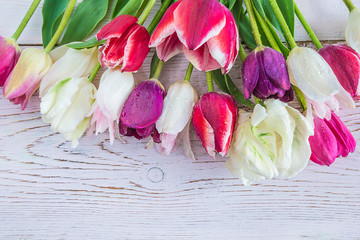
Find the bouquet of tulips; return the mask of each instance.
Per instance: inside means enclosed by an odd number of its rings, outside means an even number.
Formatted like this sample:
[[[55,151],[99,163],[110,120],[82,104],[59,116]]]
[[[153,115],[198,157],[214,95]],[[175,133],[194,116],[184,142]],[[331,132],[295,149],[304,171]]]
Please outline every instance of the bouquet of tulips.
[[[350,0],[343,0],[350,12],[345,34],[348,46],[341,44],[328,45],[323,47],[293,0],[282,1],[272,0],[164,0],[147,27],[142,26],[157,0],[137,0],[115,1],[109,23],[102,24],[110,8],[109,1],[83,0],[74,11],[76,0],[44,0],[42,34],[44,49],[32,48],[20,49],[16,42],[41,0],[34,0],[15,34],[11,38],[0,37],[0,81],[5,98],[25,109],[32,95],[39,89],[40,107],[43,120],[76,147],[80,137],[109,131],[111,145],[117,138],[133,137],[140,139],[149,139],[149,145],[153,145],[158,153],[169,155],[181,142],[186,156],[195,160],[189,138],[189,128],[193,127],[205,150],[213,159],[217,153],[229,157],[224,165],[246,185],[275,177],[290,178],[302,171],[308,163],[309,159],[318,164],[330,166],[339,156],[345,157],[356,149],[356,141],[337,115],[340,108],[355,108],[354,100],[359,99],[360,62],[360,10],[353,5]],[[183,79],[173,83],[166,91],[159,78],[164,63],[174,56],[183,53],[190,63]],[[294,21],[296,15],[319,51],[297,45],[294,38]],[[157,48],[151,62],[150,79],[135,84],[133,73],[139,70],[152,47]],[[206,73],[207,93],[199,97],[190,81],[193,67]],[[238,55],[242,62],[242,83],[234,83],[228,75]],[[106,68],[97,87],[92,83],[100,68]],[[297,96],[302,112],[286,104]],[[89,38],[99,24],[103,26],[94,37]],[[213,81],[217,84],[221,92],[214,92]],[[247,55],[242,44],[253,50]]]

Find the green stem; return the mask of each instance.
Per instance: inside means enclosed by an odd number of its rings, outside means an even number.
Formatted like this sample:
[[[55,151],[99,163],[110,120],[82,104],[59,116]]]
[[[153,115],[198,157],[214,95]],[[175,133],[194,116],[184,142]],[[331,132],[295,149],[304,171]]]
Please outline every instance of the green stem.
[[[351,0],[343,0],[344,4],[346,5],[350,12],[354,9],[355,9],[355,7],[352,2]]]
[[[293,85],[292,86],[292,87],[299,103],[303,111],[306,111],[307,110],[307,106],[306,99],[304,95],[301,90],[297,87]]]
[[[165,12],[169,6],[171,4],[172,0],[165,0],[151,22],[148,28],[147,29],[150,34],[152,33],[158,23],[161,19]]]
[[[189,81],[190,81],[191,76],[192,74],[193,68],[194,66],[190,63],[189,63],[186,74],[184,80]]]
[[[101,67],[101,63],[100,65],[99,61],[93,70],[90,76],[89,77],[89,81],[92,82],[93,82],[93,81],[95,78],[97,74]]]
[[[141,16],[138,20],[138,24],[141,25],[143,25],[148,16],[152,9],[156,1],[157,0],[150,0],[147,4]]]
[[[210,92],[214,92],[214,88],[211,74],[210,72],[206,72],[207,83],[208,87],[208,91]]]
[[[271,47],[277,51],[281,53],[281,50],[275,39],[270,30],[268,26],[262,17],[257,10],[253,7],[254,12],[256,17],[262,28],[269,42]]]
[[[51,51],[57,42],[66,26],[68,21],[70,18],[73,10],[77,1],[78,0],[70,0],[67,6],[64,14],[58,28],[57,29],[54,35],[44,50],[48,53]]]
[[[144,1],[141,6],[138,10],[134,15],[134,17],[139,18],[142,13],[144,10],[148,2],[148,0],[144,0]]]
[[[319,40],[309,25],[306,20],[297,6],[295,2],[294,1],[295,11],[296,15],[299,20],[313,42],[315,46],[316,46],[318,50],[322,48],[323,47]]]
[[[160,60],[159,60],[158,64],[156,68],[153,76],[151,77],[157,79],[158,79],[162,69],[164,62]]]
[[[239,43],[239,55],[242,62],[244,62],[245,58],[246,60],[247,55],[241,43]]]
[[[251,24],[252,30],[257,46],[261,46],[262,44],[261,37],[256,21],[254,14],[254,12],[252,8],[251,0],[244,0],[245,5],[248,13],[250,22]]]
[[[12,38],[15,40],[17,40],[25,28],[30,19],[34,13],[38,6],[41,1],[42,0],[34,0],[29,8],[27,12],[22,20],[22,21],[16,31],[13,35]]]
[[[269,2],[279,23],[284,33],[286,38],[290,45],[291,49],[297,47],[297,45],[286,22],[276,1],[277,0],[269,0]]]

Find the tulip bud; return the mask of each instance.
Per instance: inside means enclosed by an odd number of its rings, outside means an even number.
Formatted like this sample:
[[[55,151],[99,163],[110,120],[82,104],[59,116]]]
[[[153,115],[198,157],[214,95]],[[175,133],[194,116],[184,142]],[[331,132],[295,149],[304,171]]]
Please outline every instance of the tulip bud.
[[[35,48],[27,48],[22,52],[18,61],[15,67],[7,79],[4,85],[3,92],[5,98],[8,99],[15,104],[21,104],[21,108],[23,111],[26,107],[30,98],[39,86],[41,80],[44,76],[49,70],[52,64],[52,61],[50,57],[44,50]]]
[[[89,113],[95,100],[96,88],[92,83],[90,83],[88,78],[69,78],[59,82],[49,90],[41,100],[40,108],[43,120],[47,123],[50,123],[53,131],[61,133],[65,139],[72,141],[72,147],[76,147],[78,144],[78,139],[83,135],[84,131],[88,128],[90,121]]]
[[[193,114],[193,124],[195,131],[207,153],[214,159],[217,152],[222,156],[226,155],[229,149],[237,117],[237,106],[233,97],[225,93],[210,92],[203,95],[195,106]]]
[[[354,8],[356,9],[351,10],[346,27],[345,32],[345,38],[348,45],[352,48],[358,53],[360,54],[360,9],[358,8]]]
[[[142,139],[150,136],[154,131],[155,127],[155,123],[161,115],[163,107],[163,100],[166,94],[164,88],[158,80],[154,79],[150,79],[139,84],[133,91],[125,103],[121,113],[119,125],[119,130],[121,135],[128,136],[133,136],[138,139]]]
[[[291,50],[286,62],[288,67],[289,76],[291,83],[298,87],[310,100],[317,115],[321,118],[326,117],[328,120],[331,116],[331,111],[338,111],[339,107],[339,103],[343,106],[347,106],[355,109],[355,105],[349,93],[345,91],[343,87],[339,83],[334,73],[328,63],[315,50],[304,47],[296,47]]]
[[[21,51],[17,43],[14,39],[10,38],[5,38],[1,36],[0,37],[0,86],[3,86],[7,78],[15,66],[20,56]]]
[[[193,108],[198,99],[198,96],[195,90],[192,86],[188,81],[179,81],[171,85],[164,100],[164,103],[162,113],[158,120],[156,122],[156,129],[158,134],[160,135],[158,140],[154,139],[155,142],[157,142],[156,147],[157,151],[168,156],[173,149],[178,136],[181,132],[185,132],[182,135],[183,138],[189,138],[189,127],[186,127],[189,123],[191,119]],[[190,154],[190,157],[194,158],[191,150],[190,141],[182,141],[189,145],[184,145],[185,151]]]
[[[338,80],[344,89],[355,99],[357,99],[359,95],[358,88],[359,88],[360,72],[360,55],[355,51],[351,48],[345,45],[341,44],[336,44],[332,45],[328,45],[322,48],[318,51],[321,56],[326,60],[335,74]]]
[[[332,112],[330,120],[322,119],[316,116],[314,118],[314,136],[309,137],[309,140],[312,152],[310,159],[317,164],[330,166],[334,162],[336,158],[341,156],[346,157],[351,151],[351,153],[355,151],[356,143],[355,139],[350,132],[336,114]]]
[[[249,54],[245,60],[242,67],[242,75],[245,98],[249,99],[252,94],[261,99],[273,98],[280,99],[286,96],[283,100],[291,101],[291,86],[286,66],[285,59],[282,54],[271,48],[261,46],[258,47]]]
[[[76,50],[71,48],[68,48],[64,56],[58,59],[52,66],[48,72],[41,81],[39,94],[42,98],[46,93],[46,92],[60,80],[67,78],[77,78],[86,77],[91,74],[91,73],[98,61],[97,58],[97,46],[89,49]]]
[[[265,108],[257,103],[252,114],[241,111],[240,115],[229,152],[230,158],[224,165],[231,171],[233,175],[238,177],[243,181],[244,185],[248,185],[252,183],[278,176],[286,178],[293,177],[303,170],[308,163],[311,153],[310,145],[308,140],[309,136],[313,134],[313,129],[309,120],[304,117],[301,113],[278,100],[265,100]]]
[[[117,121],[117,125],[120,117],[121,111],[128,97],[134,88],[134,79],[132,74],[127,72],[122,73],[119,69],[107,69],[103,74],[100,81],[99,88],[96,94],[96,100],[94,104],[93,103],[93,108],[89,115],[93,115],[91,122],[92,126],[96,126],[96,134],[101,133],[109,129],[110,143],[112,144],[114,140],[114,121]]]
[[[103,68],[104,66],[112,68],[119,66],[121,66],[121,71],[134,72],[140,69],[150,49],[149,49],[148,45],[150,37],[148,32],[145,27],[137,24],[138,19],[136,17],[128,15],[120,15],[104,26],[96,36],[98,40],[107,39],[106,44],[99,49],[99,60]]]

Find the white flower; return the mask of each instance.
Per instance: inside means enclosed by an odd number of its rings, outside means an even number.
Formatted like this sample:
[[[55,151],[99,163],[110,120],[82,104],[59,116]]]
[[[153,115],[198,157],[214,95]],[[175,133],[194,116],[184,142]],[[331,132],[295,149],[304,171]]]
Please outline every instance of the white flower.
[[[350,13],[346,27],[345,32],[345,36],[347,44],[356,51],[360,54],[360,9],[358,8],[354,8]]]
[[[285,178],[289,178],[296,175],[305,168],[311,155],[311,151],[308,139],[313,133],[313,127],[309,120],[304,117],[296,110],[279,100],[265,100],[266,109],[258,104],[255,108],[252,114],[240,111],[237,128],[234,133],[232,144],[229,151],[230,159],[226,162],[226,166],[233,174],[241,179],[245,185],[279,176]]]
[[[98,61],[98,53],[97,46],[89,49],[76,50],[71,48],[60,47],[59,54],[52,53],[54,56],[63,54],[64,50],[66,50],[65,54],[59,58],[57,60],[52,66],[42,80],[40,86],[40,91],[39,93],[40,97],[43,97],[51,87],[55,85],[57,82],[66,78],[77,78],[86,77],[91,74]]]
[[[99,88],[96,95],[96,101],[90,114],[94,114],[91,121],[92,128],[96,125],[96,134],[101,133],[105,131],[109,128],[110,139],[111,145],[114,140],[114,120],[118,125],[119,118],[123,107],[128,97],[133,90],[135,85],[134,78],[132,74],[128,72],[121,72],[119,68],[112,69],[110,68],[104,72],[101,78]],[[94,131],[91,128],[90,131]]]
[[[40,109],[41,107],[41,113],[44,121],[51,124],[51,128],[56,132],[61,133],[65,139],[72,141],[72,147],[76,147],[78,144],[78,140],[89,126],[90,121],[90,117],[87,117],[95,100],[96,87],[91,83],[89,82],[88,78],[69,78],[58,82],[54,87],[53,86],[41,100]]]
[[[347,106],[351,108],[355,108],[354,101],[348,92],[346,92],[340,84],[331,68],[325,60],[315,50],[304,47],[295,47],[290,53],[287,59],[287,65],[291,83],[298,87],[309,99],[312,104],[317,115],[321,118],[331,119],[331,111],[339,111],[339,104],[343,106]]]
[[[189,138],[189,124],[191,119],[193,108],[198,99],[198,96],[195,90],[192,86],[188,81],[183,80],[175,83],[171,85],[164,100],[164,103],[162,113],[158,120],[156,122],[156,128],[160,136],[160,141],[162,142],[156,144],[156,148],[158,152],[168,155],[174,147],[176,140],[180,141],[183,140],[184,147],[186,154],[193,158],[194,158],[191,148]],[[180,139],[177,135],[182,133]]]

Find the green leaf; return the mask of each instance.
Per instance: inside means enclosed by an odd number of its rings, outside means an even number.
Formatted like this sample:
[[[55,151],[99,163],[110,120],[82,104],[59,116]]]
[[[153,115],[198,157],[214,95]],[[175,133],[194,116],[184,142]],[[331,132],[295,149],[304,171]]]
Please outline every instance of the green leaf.
[[[135,15],[141,7],[144,0],[117,0],[111,16],[112,19],[120,15]]]
[[[106,40],[97,41],[97,40],[95,37],[85,42],[70,44],[66,45],[69,47],[74,49],[79,50],[86,48],[90,48],[98,46],[106,42]]]
[[[79,41],[85,39],[105,16],[107,12],[109,0],[83,0],[78,6],[74,14],[71,18],[69,22],[68,26],[61,41],[61,44],[66,44],[70,42]]]
[[[152,78],[153,77],[157,67],[160,61],[159,57],[157,56],[156,52],[155,52],[152,58],[150,68],[150,74],[149,78]]]
[[[216,84],[220,89],[222,91],[226,93],[230,94],[230,91],[229,91],[225,81],[224,77],[221,72],[221,70],[217,69],[219,70],[215,70],[211,71],[211,74],[212,78]]]
[[[267,26],[268,24],[269,29],[274,37],[274,38],[276,41],[279,47],[285,58],[289,55],[290,51],[282,42],[277,33],[273,27],[270,23],[266,21]]]
[[[229,10],[233,10],[232,9],[236,3],[237,2],[242,2],[242,0],[241,1],[237,0],[230,0],[229,3]]]
[[[68,0],[45,0],[43,6],[42,13],[43,17],[42,36],[43,45],[46,47],[55,33],[60,23],[66,7],[68,3]]]

